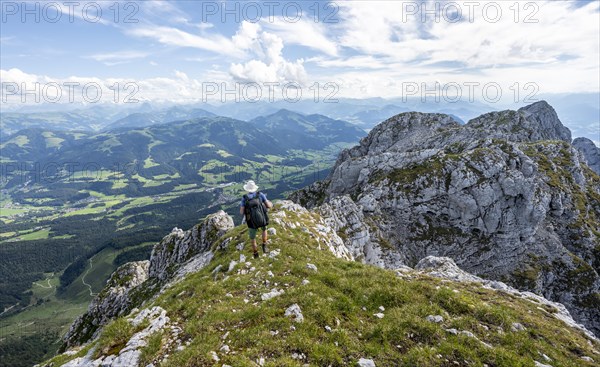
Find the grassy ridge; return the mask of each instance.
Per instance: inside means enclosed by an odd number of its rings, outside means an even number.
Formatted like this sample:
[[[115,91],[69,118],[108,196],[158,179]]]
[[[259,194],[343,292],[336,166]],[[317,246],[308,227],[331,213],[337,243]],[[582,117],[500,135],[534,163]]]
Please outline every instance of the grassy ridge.
[[[319,235],[315,227],[316,214],[286,212],[285,222],[301,224],[295,229],[274,225],[278,235],[272,236],[271,248],[282,252],[273,258],[265,256],[237,265],[228,273],[229,264],[241,256],[235,245],[247,240],[246,228],[241,226],[235,228],[224,236],[232,239],[227,248],[216,250],[215,257],[208,267],[185,278],[145,307],[160,305],[183,329],[182,341],[191,343],[181,351],[167,350],[166,335],[156,333],[142,352],[144,362],[167,367],[200,366],[214,366],[213,351],[221,358],[216,365],[255,366],[255,362],[264,357],[265,366],[301,366],[306,363],[317,366],[354,366],[359,358],[372,358],[378,366],[521,366],[534,367],[534,361],[544,362],[542,354],[550,358],[552,366],[595,366],[579,357],[586,356],[597,358],[598,342],[590,342],[580,331],[568,328],[552,315],[556,310],[510,295],[486,289],[477,284],[459,283],[433,278],[417,273],[408,273],[402,277],[391,271],[335,258],[317,239]],[[97,351],[118,351],[135,331],[121,318],[108,325],[94,346]],[[305,321],[299,324],[283,314],[291,304],[299,304]],[[283,289],[285,293],[264,302],[260,296],[274,289]],[[436,324],[425,319],[429,315],[442,315],[443,321]],[[510,327],[514,323],[521,323],[526,329],[517,332]],[[317,266],[316,272],[307,268],[307,262]],[[250,259],[250,250],[247,244],[243,253]],[[229,352],[220,351],[225,344],[230,348]],[[69,359],[62,356],[54,360],[63,362]],[[383,318],[375,317],[375,313],[384,313]],[[449,329],[457,329],[457,335],[450,333]],[[471,332],[473,337],[459,331]],[[161,363],[167,353],[169,358]]]

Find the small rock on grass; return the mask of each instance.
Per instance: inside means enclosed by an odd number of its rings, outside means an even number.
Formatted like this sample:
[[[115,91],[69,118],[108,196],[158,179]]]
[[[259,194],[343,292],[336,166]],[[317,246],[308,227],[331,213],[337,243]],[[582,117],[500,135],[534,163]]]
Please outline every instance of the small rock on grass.
[[[313,271],[317,272],[318,271],[318,267],[317,269],[316,265],[309,263],[308,262],[306,268]]]
[[[234,260],[231,260],[230,264],[229,265],[228,271],[226,272],[231,272],[235,267],[237,264],[238,263]]]
[[[264,301],[265,301],[278,296],[284,293],[284,291],[283,290],[273,289],[273,290],[267,293],[261,295],[261,299]]]
[[[443,317],[439,315],[428,315],[426,318],[427,321],[435,323],[440,323],[444,321]]]
[[[522,331],[524,331],[527,329],[520,323],[515,323],[517,322],[513,323],[512,322],[511,329],[514,332]]]
[[[360,367],[377,367],[372,359],[361,358],[360,360],[359,358],[358,365]]]
[[[291,317],[294,321],[299,323],[303,322],[304,318],[299,305],[297,304],[293,304],[285,310],[285,314],[283,315]]]

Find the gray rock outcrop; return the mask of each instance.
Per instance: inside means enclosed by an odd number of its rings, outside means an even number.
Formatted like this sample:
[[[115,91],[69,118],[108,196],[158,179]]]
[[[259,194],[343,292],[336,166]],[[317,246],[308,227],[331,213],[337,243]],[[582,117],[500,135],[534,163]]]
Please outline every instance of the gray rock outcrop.
[[[336,229],[354,258],[376,265],[394,269],[404,265],[413,266],[428,255],[452,257],[462,269],[486,278],[506,281],[517,288],[531,291],[566,305],[576,320],[600,335],[600,223],[600,177],[587,167],[580,154],[571,144],[571,132],[562,125],[554,109],[544,101],[513,111],[491,112],[459,126],[449,115],[411,112],[397,115],[376,126],[357,146],[342,152],[326,180],[314,184],[291,195],[292,200],[310,208],[316,207],[328,225]]]
[[[162,280],[167,279],[175,269],[191,259],[195,255],[208,252],[214,241],[227,231],[234,227],[233,219],[222,210],[214,214],[209,215],[202,223],[195,226],[190,230],[186,231],[176,228],[157,245],[153,249],[150,262],[149,276]]]
[[[87,340],[96,336],[101,327],[105,325],[112,319],[128,313],[131,309],[132,301],[131,296],[133,290],[148,279],[149,261],[140,261],[136,262],[130,262],[121,266],[112,274],[105,287],[91,302],[86,313],[76,319],[65,336],[63,348],[66,348],[78,345]]]
[[[154,247],[149,261],[132,262],[123,265],[113,273],[105,288],[93,299],[86,313],[79,317],[72,325],[69,331],[63,339],[61,350],[79,345],[97,336],[102,327],[115,318],[127,314],[134,308],[147,301],[164,286],[181,279],[187,274],[201,269],[209,263],[212,258],[211,246],[217,244],[219,238],[230,229],[234,227],[233,219],[222,210],[206,217],[201,223],[186,231],[176,228],[166,236]]]
[[[147,345],[147,340],[151,335],[167,328],[170,319],[166,314],[165,310],[158,306],[151,309],[146,309],[142,311],[133,318],[128,321],[135,326],[139,325],[144,321],[148,321],[148,326],[133,335],[127,342],[124,348],[120,350],[118,354],[103,355],[95,359],[92,358],[92,353],[88,353],[86,356],[76,358],[63,365],[63,367],[127,367],[138,366],[142,352],[141,349]]]
[[[600,149],[589,139],[582,137],[580,137],[573,140],[573,146],[579,150],[582,154],[589,167],[595,172],[600,175]]]

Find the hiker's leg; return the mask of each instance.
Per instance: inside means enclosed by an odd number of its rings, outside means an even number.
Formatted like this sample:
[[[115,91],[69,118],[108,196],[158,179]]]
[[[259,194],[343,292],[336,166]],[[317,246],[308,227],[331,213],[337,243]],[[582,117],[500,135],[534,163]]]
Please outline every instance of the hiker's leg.
[[[253,252],[255,253],[257,252],[256,235],[257,230],[252,228],[249,228],[249,236],[251,240]]]
[[[263,227],[262,230],[262,247],[263,253],[268,253],[269,251],[267,247],[267,231],[266,227]]]
[[[268,237],[267,231],[265,226],[264,228],[263,226],[262,233],[262,243],[267,243]]]

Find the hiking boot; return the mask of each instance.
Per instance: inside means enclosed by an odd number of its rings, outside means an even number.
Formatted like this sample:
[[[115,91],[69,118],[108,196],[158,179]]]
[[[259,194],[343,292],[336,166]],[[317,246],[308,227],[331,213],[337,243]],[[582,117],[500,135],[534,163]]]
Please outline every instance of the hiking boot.
[[[265,252],[265,254],[269,252],[268,247],[267,249],[267,244],[265,243],[262,244],[262,250],[264,254]]]
[[[256,259],[257,258],[259,258],[259,254],[258,251],[253,253],[253,257]]]

